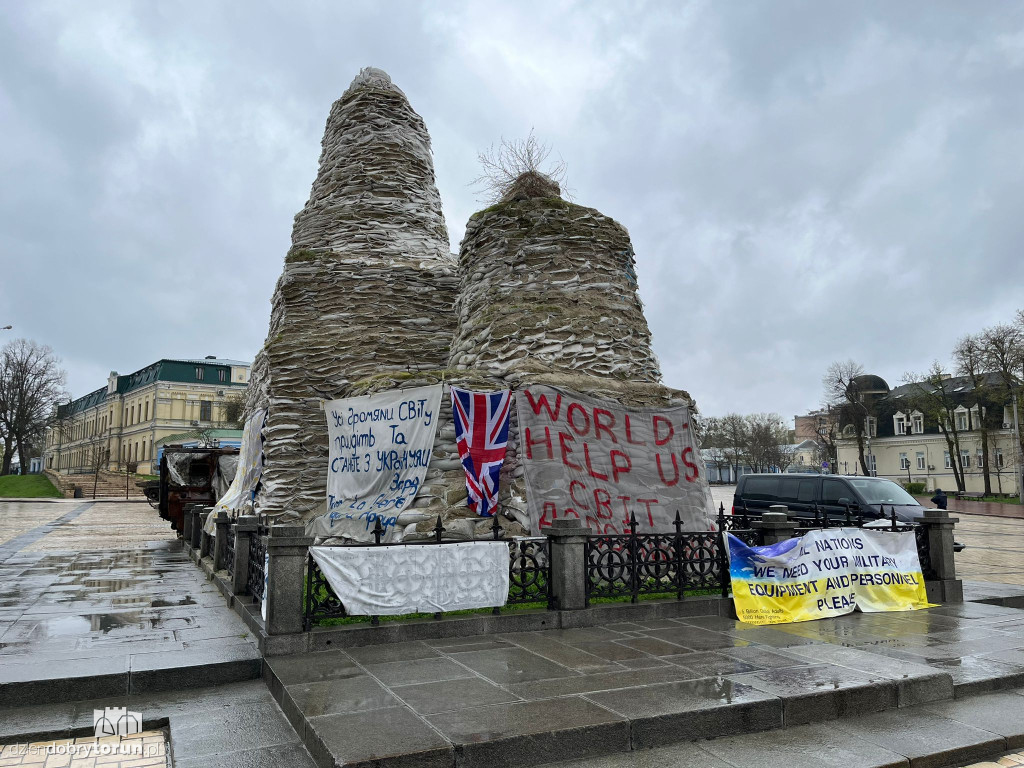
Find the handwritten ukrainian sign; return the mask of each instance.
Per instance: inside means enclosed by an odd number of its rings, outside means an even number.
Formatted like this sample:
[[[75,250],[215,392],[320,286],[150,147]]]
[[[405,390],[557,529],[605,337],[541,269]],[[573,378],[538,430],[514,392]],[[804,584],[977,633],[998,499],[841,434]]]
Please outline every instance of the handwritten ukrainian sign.
[[[763,547],[750,547],[731,534],[728,538],[731,580],[736,611],[741,622],[758,625],[807,621],[846,614],[858,609],[865,612],[906,611],[929,607],[913,531],[896,532],[853,528],[835,528],[810,532],[802,537]]]
[[[347,537],[359,541],[369,541],[378,519],[383,527],[385,541],[393,541],[399,515],[410,506],[424,480],[431,457],[437,426],[442,387],[437,385],[325,402],[329,442],[327,477],[327,511],[308,526],[311,535]]]
[[[715,510],[688,408],[626,408],[616,402],[592,398],[550,387],[534,386],[515,394],[532,532],[540,534],[558,518],[580,519],[593,532],[606,535],[628,532],[631,513],[635,515],[640,533],[672,533],[677,510],[686,531],[710,531]]]

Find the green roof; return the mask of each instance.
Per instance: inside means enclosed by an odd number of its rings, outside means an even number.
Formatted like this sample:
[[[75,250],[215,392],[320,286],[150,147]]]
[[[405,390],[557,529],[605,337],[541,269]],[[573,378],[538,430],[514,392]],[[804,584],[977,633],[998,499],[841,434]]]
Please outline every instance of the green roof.
[[[231,387],[245,387],[247,382],[231,382],[231,366],[246,366],[250,364],[241,361],[213,358],[206,358],[201,360],[161,359],[133,373],[117,377],[116,393],[123,394],[148,385],[156,381],[163,381],[175,383],[198,383],[216,385],[226,388]],[[92,408],[104,402],[107,396],[107,388],[105,386],[93,392],[69,403],[58,406],[58,416],[63,417]],[[203,372],[202,378],[197,377],[197,372],[200,368]],[[224,371],[224,381],[218,374]]]

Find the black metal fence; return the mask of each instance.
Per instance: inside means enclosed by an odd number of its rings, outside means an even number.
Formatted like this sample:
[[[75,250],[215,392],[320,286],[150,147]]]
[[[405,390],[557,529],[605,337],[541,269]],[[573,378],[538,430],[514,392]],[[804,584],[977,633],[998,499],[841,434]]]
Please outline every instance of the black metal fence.
[[[234,523],[227,526],[227,539],[225,543],[224,558],[225,556],[225,565],[229,581],[230,582],[234,572],[235,542]]]
[[[628,598],[635,603],[641,595],[673,595],[684,600],[688,593],[720,592],[722,597],[728,597],[731,585],[726,535],[732,534],[751,547],[763,544],[763,533],[753,525],[761,516],[744,509],[728,516],[720,505],[716,531],[686,531],[677,512],[673,533],[638,534],[636,516],[631,515],[628,533],[617,535],[590,535],[585,545],[587,601],[603,598]],[[543,603],[552,606],[550,560],[548,537],[509,539],[509,604]],[[307,630],[321,620],[345,618],[348,614],[313,558],[308,556],[305,586],[305,625]],[[847,509],[843,518],[835,519],[814,507],[809,516],[789,518],[798,524],[794,535],[801,536],[811,531],[836,527],[864,527],[869,521]],[[877,530],[914,531],[923,574],[926,579],[934,578],[928,546],[928,528],[899,522],[893,510],[885,527],[871,526]],[[259,584],[262,591],[263,550],[254,556],[253,537],[250,541],[250,585],[255,564],[260,570]],[[432,541],[402,542],[403,546],[442,544],[444,529],[438,516]],[[374,542],[350,546],[381,546],[382,530],[378,521],[374,531]],[[501,530],[496,517],[492,527],[495,540],[501,538]],[[380,618],[373,616],[370,623],[377,625]]]
[[[689,590],[716,590],[722,585],[723,563],[722,533],[707,531],[688,532],[682,530],[682,523],[677,512],[673,534],[638,534],[635,515],[631,515],[628,534],[589,537],[585,547],[587,579],[587,599],[628,597],[635,603],[640,595],[675,593],[681,600]]]
[[[509,546],[509,593],[507,604],[543,603],[550,606],[550,555],[546,536],[505,540]],[[305,584],[304,623],[307,631],[319,621],[349,617],[343,604],[334,592],[312,555],[307,556],[307,571]],[[401,542],[396,546],[424,546],[444,544],[443,537],[445,530],[439,515],[433,530],[435,534],[431,540],[423,541]],[[384,531],[378,519],[373,530],[374,541],[370,543],[347,545],[354,547],[372,547],[388,545],[381,541]],[[494,540],[501,540],[502,529],[496,514],[492,519],[491,531]],[[370,616],[370,623],[375,626],[379,624],[379,616]],[[434,619],[440,619],[443,614],[435,612]],[[500,609],[496,607],[493,613],[499,613]]]
[[[261,526],[249,537],[249,552],[247,578],[247,591],[258,603],[264,599],[265,576],[265,562],[267,549],[265,536],[269,533],[267,527]]]

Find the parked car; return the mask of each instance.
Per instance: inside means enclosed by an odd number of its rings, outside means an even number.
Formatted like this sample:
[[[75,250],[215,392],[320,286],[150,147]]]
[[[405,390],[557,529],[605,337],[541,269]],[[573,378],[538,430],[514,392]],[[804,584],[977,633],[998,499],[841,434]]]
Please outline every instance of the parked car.
[[[859,476],[824,476],[813,474],[749,474],[740,476],[734,495],[733,514],[740,514],[745,507],[751,513],[760,514],[773,505],[780,504],[787,506],[792,517],[813,517],[815,505],[832,520],[845,521],[848,505],[852,516],[862,516],[866,521],[887,518],[894,510],[898,521],[905,523],[916,523],[923,515],[925,508],[899,485],[889,479]],[[965,547],[957,543],[954,550],[959,551]]]

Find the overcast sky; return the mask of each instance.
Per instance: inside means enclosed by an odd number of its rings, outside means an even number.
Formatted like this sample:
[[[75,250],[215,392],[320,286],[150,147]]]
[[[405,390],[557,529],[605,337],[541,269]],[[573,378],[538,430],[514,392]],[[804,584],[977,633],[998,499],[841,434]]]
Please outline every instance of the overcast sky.
[[[704,413],[776,411],[788,419],[820,403],[822,374],[831,360],[853,358],[893,384],[936,358],[946,361],[957,336],[1012,317],[1024,303],[1024,8],[1019,2],[597,2],[559,3],[67,2],[21,1],[0,8],[0,327],[0,341],[22,335],[52,346],[63,360],[76,398],[102,385],[111,368],[126,374],[162,357],[220,356],[252,360],[267,334],[270,298],[289,244],[293,216],[307,200],[329,108],[363,65],[386,69],[427,123],[453,251],[457,251],[468,216],[478,208],[476,153],[504,137],[524,137],[532,129],[564,159],[576,201],[618,219],[632,234],[643,301],[667,384],[689,390]]]

